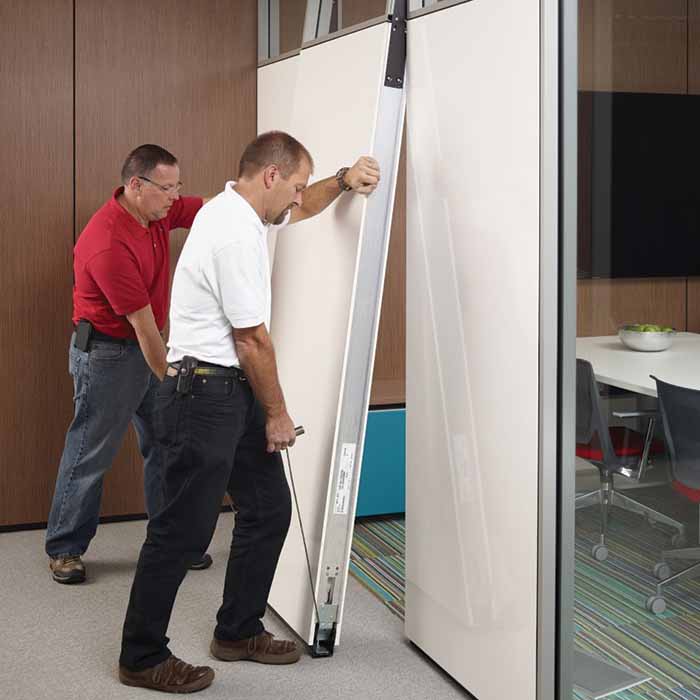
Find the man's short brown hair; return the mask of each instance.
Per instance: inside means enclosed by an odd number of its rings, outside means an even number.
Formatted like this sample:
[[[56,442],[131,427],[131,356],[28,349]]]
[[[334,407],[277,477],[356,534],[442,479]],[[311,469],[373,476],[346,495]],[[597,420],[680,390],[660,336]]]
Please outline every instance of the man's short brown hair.
[[[307,160],[312,171],[314,166],[313,160],[307,149],[298,141],[287,133],[279,131],[270,131],[260,135],[246,147],[239,164],[239,177],[252,177],[269,165],[276,165],[282,177],[286,179],[299,169],[303,159]]]
[[[133,150],[127,157],[123,165],[121,172],[121,177],[122,183],[126,185],[133,176],[148,176],[158,165],[162,165],[172,166],[177,164],[178,162],[175,156],[164,148],[160,146],[152,144],[144,144]]]

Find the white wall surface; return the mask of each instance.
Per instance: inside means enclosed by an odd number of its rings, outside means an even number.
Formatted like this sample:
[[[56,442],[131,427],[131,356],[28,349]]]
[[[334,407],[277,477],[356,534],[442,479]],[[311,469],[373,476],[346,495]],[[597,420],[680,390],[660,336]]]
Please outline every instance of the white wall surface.
[[[291,132],[293,128],[292,117],[300,59],[299,55],[291,57],[259,68],[257,74],[257,128],[258,134],[273,130]],[[271,268],[273,267],[276,245],[277,229],[272,229],[268,236]]]
[[[534,700],[536,672],[538,475],[539,139],[539,2],[532,0],[474,0],[409,21],[408,49],[407,414],[407,581],[406,628],[408,636],[480,700]]]

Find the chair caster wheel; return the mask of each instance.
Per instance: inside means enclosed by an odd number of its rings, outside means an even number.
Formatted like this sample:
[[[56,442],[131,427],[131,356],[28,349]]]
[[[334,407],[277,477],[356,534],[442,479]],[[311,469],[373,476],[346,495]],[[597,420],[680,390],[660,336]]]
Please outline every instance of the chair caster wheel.
[[[686,542],[686,538],[684,534],[680,533],[675,533],[671,539],[671,546],[681,548],[685,546]]]
[[[656,615],[662,614],[666,609],[666,603],[665,599],[661,596],[657,595],[653,595],[648,598],[646,602],[646,609],[652,613]]]
[[[660,562],[655,565],[653,570],[653,574],[657,579],[662,581],[668,579],[671,575],[671,570],[669,566],[666,562]]]
[[[593,546],[591,553],[594,559],[599,562],[604,562],[608,557],[608,549],[606,545],[602,544],[597,544]]]

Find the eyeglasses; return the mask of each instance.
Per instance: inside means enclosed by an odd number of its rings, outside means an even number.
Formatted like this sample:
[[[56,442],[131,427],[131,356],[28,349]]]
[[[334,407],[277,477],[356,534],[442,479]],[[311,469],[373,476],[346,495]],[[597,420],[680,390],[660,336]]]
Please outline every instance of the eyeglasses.
[[[180,180],[176,185],[171,185],[165,186],[153,181],[145,176],[137,176],[139,179],[149,183],[155,186],[165,193],[169,195],[179,193],[183,186],[183,184]]]

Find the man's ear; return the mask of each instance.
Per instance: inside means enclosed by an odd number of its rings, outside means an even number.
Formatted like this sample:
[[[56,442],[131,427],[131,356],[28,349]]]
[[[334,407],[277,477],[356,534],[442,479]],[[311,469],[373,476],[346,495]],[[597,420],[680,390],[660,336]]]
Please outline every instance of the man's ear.
[[[263,178],[264,184],[266,189],[271,189],[274,185],[277,180],[280,176],[279,170],[276,165],[270,165],[265,167],[263,171]]]
[[[136,176],[132,176],[125,185],[125,189],[129,189],[135,192],[135,193],[139,193],[142,187],[142,183],[140,179]]]

